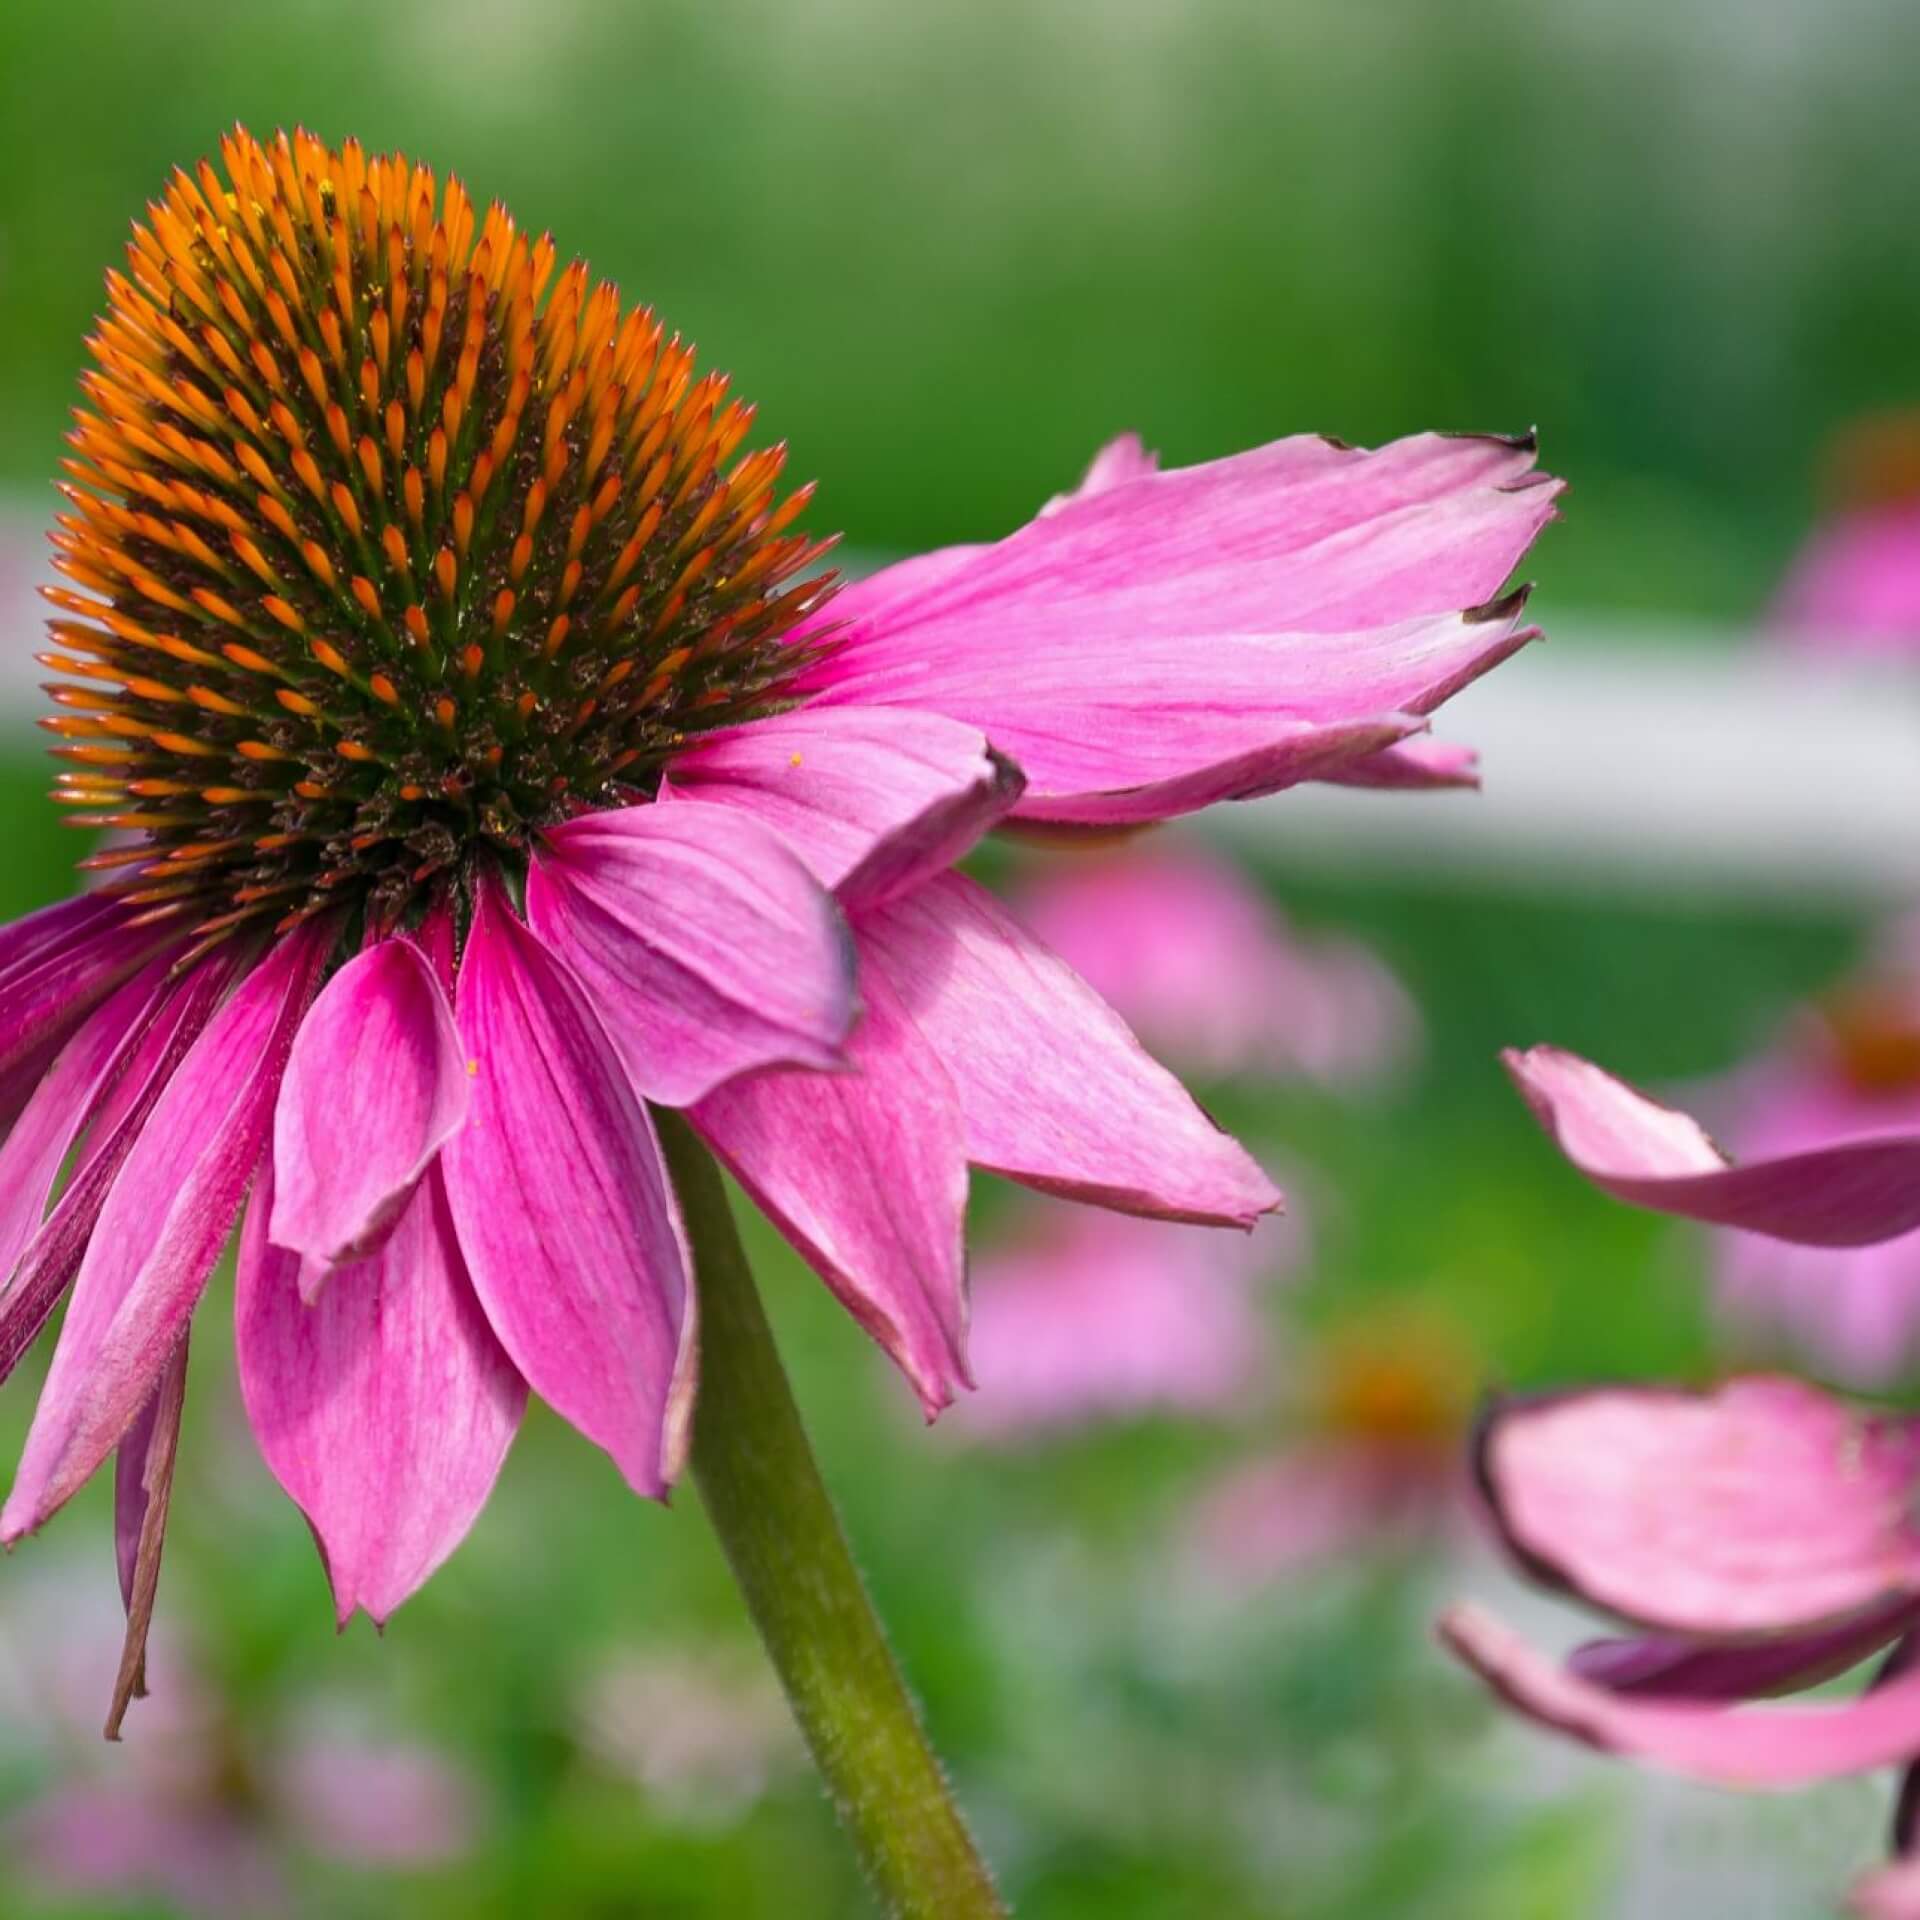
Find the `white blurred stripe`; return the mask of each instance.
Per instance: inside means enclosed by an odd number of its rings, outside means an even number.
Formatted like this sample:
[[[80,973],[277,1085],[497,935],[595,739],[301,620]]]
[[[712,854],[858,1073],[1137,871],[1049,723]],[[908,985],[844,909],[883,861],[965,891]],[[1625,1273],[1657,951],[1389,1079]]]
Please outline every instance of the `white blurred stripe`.
[[[1311,787],[1209,815],[1219,831],[1298,871],[1359,869],[1381,875],[1447,876],[1521,886],[1721,894],[1840,904],[1920,900],[1920,672],[1782,656],[1733,636],[1568,616],[1537,608],[1552,636],[1458,697],[1439,714],[1436,733],[1480,748],[1486,783],[1483,793],[1409,795]],[[33,654],[44,645],[46,607],[33,588],[52,577],[42,531],[26,514],[0,515],[0,743],[25,748],[45,703]]]

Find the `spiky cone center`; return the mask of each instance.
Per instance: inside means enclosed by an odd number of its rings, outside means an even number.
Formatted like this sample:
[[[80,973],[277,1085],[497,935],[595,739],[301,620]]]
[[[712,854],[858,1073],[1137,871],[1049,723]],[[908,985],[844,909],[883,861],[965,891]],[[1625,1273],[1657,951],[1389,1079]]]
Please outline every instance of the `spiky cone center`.
[[[264,145],[237,128],[211,162],[177,174],[135,232],[90,349],[57,534],[51,651],[59,799],[83,826],[121,830],[121,841],[89,860],[131,904],[210,937],[343,907],[397,925],[491,849],[512,868],[542,825],[645,797],[688,736],[773,711],[812,650],[791,635],[830,595],[834,577],[808,572],[829,544],[792,530],[812,488],[777,497],[784,447],[741,454],[753,417],[645,307],[622,315],[618,290],[576,262],[556,276],[552,239],[529,240],[497,203],[480,216],[457,179],[298,133]]]

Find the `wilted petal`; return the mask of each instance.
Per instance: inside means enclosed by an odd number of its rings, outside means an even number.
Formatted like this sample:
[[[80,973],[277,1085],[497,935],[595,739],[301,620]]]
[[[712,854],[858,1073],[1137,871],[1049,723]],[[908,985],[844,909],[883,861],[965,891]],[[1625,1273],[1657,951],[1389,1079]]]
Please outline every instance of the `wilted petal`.
[[[1517,600],[1489,605],[1552,510],[1557,486],[1532,472],[1532,443],[1421,436],[1367,454],[1305,436],[1202,467],[1143,475],[1068,499],[1007,539],[901,583],[886,573],[843,594],[831,616],[846,629],[812,672],[823,697],[837,703],[917,706],[974,723],[1024,768],[1030,783],[1019,816],[1083,821],[1134,792],[1141,820],[1324,773],[1335,757],[1311,755],[1315,730],[1346,740],[1350,758],[1394,743],[1360,733],[1361,723],[1402,729],[1524,641]]]
[[[1501,1698],[1527,1716],[1590,1746],[1711,1783],[1739,1787],[1790,1787],[1904,1760],[1920,1748],[1920,1668],[1852,1700],[1811,1705],[1726,1707],[1715,1702],[1645,1699],[1610,1691],[1558,1666],[1485,1611],[1471,1606],[1452,1609],[1439,1624],[1442,1643],[1475,1670]]]
[[[121,1441],[116,1464],[116,1550],[128,1625],[104,1730],[107,1740],[116,1741],[130,1700],[146,1694],[146,1650],[157,1592],[184,1399],[188,1351],[188,1335],[184,1332],[152,1395]]]
[[[878,707],[805,707],[746,726],[704,736],[672,763],[666,792],[746,811],[776,830],[821,882],[850,906],[877,904],[953,864],[1018,799],[1025,780],[974,727],[934,714]]]
[[[1756,1377],[1702,1395],[1662,1389],[1602,1389],[1498,1407],[1484,1425],[1478,1467],[1494,1516],[1510,1544],[1531,1568],[1614,1612],[1664,1630],[1723,1636],[1810,1631],[1897,1596],[1920,1594],[1920,1529],[1912,1518],[1920,1481],[1920,1422],[1873,1417],[1793,1380]]]
[[[1920,1133],[1895,1133],[1731,1166],[1693,1118],[1659,1104],[1580,1057],[1549,1046],[1504,1054],[1508,1070],[1537,1117],[1574,1165],[1601,1189],[1632,1204],[1811,1245],[1858,1246],[1894,1237],[1920,1225]]]
[[[462,1253],[487,1318],[521,1375],[556,1411],[609,1453],[636,1491],[662,1496],[682,1466],[690,1429],[697,1346],[690,1259],[652,1126],[586,996],[569,972],[514,916],[496,881],[482,884],[459,976],[455,1018],[475,1076],[468,1125],[443,1148],[440,1162]]]
[[[409,940],[395,938],[368,948],[342,967],[313,1002],[295,1039],[275,1111],[272,1239],[305,1259],[309,1295],[331,1268],[366,1256],[400,1212],[430,1161],[466,1118],[470,1084],[453,1016],[428,958]]]
[[[472,1289],[437,1167],[427,1170],[377,1254],[338,1270],[316,1302],[301,1299],[298,1258],[270,1241],[266,1225],[277,1176],[265,1168],[243,1231],[237,1281],[236,1328],[240,1386],[254,1432],[273,1475],[308,1518],[320,1543],[340,1622],[362,1606],[378,1625],[431,1575],[460,1543],[486,1503],[524,1410],[527,1389],[493,1332]]]
[[[1280,1204],[1280,1194],[1238,1143],[1214,1126],[1172,1075],[1146,1055],[1121,1019],[986,891],[962,875],[944,876],[858,924],[864,967],[886,978],[952,1077],[965,1119],[967,1155],[974,1163],[1044,1190],[1129,1211],[1202,1223],[1246,1225]]]
[[[1855,1666],[1910,1627],[1920,1613],[1920,1602],[1905,1597],[1867,1611],[1836,1627],[1812,1633],[1748,1642],[1710,1642],[1678,1636],[1594,1641],[1576,1648],[1566,1663],[1573,1675],[1614,1692],[1683,1699],[1737,1700],[1808,1688]]]
[[[122,1058],[129,1039],[151,1014],[164,989],[164,967],[152,967],[121,987],[89,1016],[56,1057],[0,1149],[0,1282],[11,1276],[24,1248],[39,1228],[57,1176]]]
[[[129,1037],[111,1071],[111,1081],[88,1129],[83,1150],[55,1208],[28,1243],[13,1274],[0,1291],[0,1381],[8,1377],[45,1324],[80,1265],[99,1213],[150,1112],[214,1011],[231,980],[232,962],[218,953],[205,960],[171,989],[149,1019]]]
[[[701,1103],[690,1116],[706,1142],[861,1324],[904,1371],[930,1417],[952,1401],[955,1386],[969,1384],[965,1348],[967,1314],[963,1230],[968,1177],[962,1120],[952,1083],[881,977],[868,979],[866,1013],[849,1044],[850,1072],[830,1074],[778,1069],[733,1080]]]
[[[851,944],[834,901],[772,829],[729,808],[659,804],[587,814],[550,832],[528,879],[528,919],[542,942],[563,959],[600,1009],[636,1089],[647,1099],[684,1107],[735,1074],[775,1063],[832,1066],[856,1008]]]
[[[130,1425],[172,1353],[232,1227],[267,1136],[281,1071],[336,928],[311,924],[285,937],[212,1019],[159,1098],[118,1176],[91,1237],[14,1485],[0,1520],[0,1541],[11,1541],[36,1528],[85,1481]]]

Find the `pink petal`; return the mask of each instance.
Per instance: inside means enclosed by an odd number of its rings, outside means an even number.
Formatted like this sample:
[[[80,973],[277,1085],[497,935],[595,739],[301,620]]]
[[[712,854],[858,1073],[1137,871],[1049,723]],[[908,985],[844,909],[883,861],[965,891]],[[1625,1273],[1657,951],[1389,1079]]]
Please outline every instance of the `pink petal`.
[[[125,912],[113,901],[93,892],[72,895],[0,926],[0,988],[56,948],[66,946],[80,936],[108,924],[118,924]]]
[[[1897,1133],[1731,1166],[1693,1118],[1655,1102],[1580,1057],[1545,1046],[1503,1055],[1510,1073],[1539,1120],[1576,1167],[1604,1191],[1633,1204],[1811,1245],[1856,1246],[1887,1239],[1920,1226],[1920,1133]]]
[[[1280,1194],[1238,1143],[1215,1127],[1174,1078],[1145,1053],[1121,1019],[986,891],[964,876],[950,873],[858,924],[865,978],[877,972],[894,987],[912,1020],[951,1074],[965,1120],[968,1159],[1047,1192],[1158,1217],[1245,1226],[1282,1203]]]
[[[673,1106],[689,1105],[735,1074],[776,1063],[834,1066],[856,1009],[851,943],[830,896],[770,828],[727,807],[647,805],[584,815],[548,833],[546,854],[536,860],[528,880],[528,919],[542,942],[565,962],[603,1014],[634,1086],[645,1098]]]
[[[238,1264],[236,1327],[240,1383],[250,1422],[270,1470],[311,1523],[323,1554],[342,1626],[359,1606],[379,1625],[439,1567],[465,1537],[490,1495],[525,1406],[526,1386],[497,1340],[473,1292],[437,1167],[420,1180],[377,1254],[341,1268],[315,1303],[301,1299],[298,1258],[270,1241],[267,1226],[277,1175],[269,1164],[249,1208]]]
[[[1920,1920],[1920,1858],[1901,1858],[1863,1877],[1852,1889],[1846,1910],[1858,1920]]]
[[[208,1025],[161,1095],[115,1182],[92,1234],[11,1494],[0,1517],[0,1542],[10,1542],[42,1524],[92,1473],[130,1425],[171,1355],[231,1229],[271,1125],[272,1105],[295,1031],[337,930],[332,924],[310,924],[283,938]]]
[[[513,914],[496,880],[482,884],[459,976],[455,1017],[474,1075],[469,1124],[444,1147],[440,1161],[462,1253],[487,1318],[521,1375],[562,1416],[609,1453],[636,1491],[660,1497],[681,1469],[689,1440],[697,1348],[690,1257],[652,1126],[586,996],[571,974]]]
[[[439,1149],[465,1121],[470,1095],[466,1061],[447,1001],[428,958],[407,939],[388,939],[364,950],[336,973],[310,1008],[294,1041],[274,1116],[272,1241],[305,1258],[305,1292],[315,1293],[331,1268],[362,1258],[376,1248]]]
[[[889,708],[805,707],[747,726],[705,736],[672,763],[667,793],[738,808],[775,829],[824,886],[835,889],[847,906],[877,904],[951,865],[1019,798],[1024,776],[991,749],[979,730],[936,714]]]
[[[147,1693],[147,1647],[158,1587],[187,1378],[188,1338],[184,1331],[153,1392],[122,1440],[116,1461],[115,1510],[116,1548],[127,1626],[103,1734],[108,1741],[117,1741],[129,1702]]]
[[[1161,1411],[1217,1416],[1232,1409],[1265,1367],[1265,1325],[1253,1288],[1264,1254],[1256,1239],[1061,1205],[1050,1210],[1045,1231],[983,1255],[974,1264],[971,1356],[979,1390],[955,1416],[969,1433],[1002,1440]]]
[[[164,989],[164,965],[156,965],[137,975],[88,1016],[51,1065],[0,1150],[0,1278],[11,1276],[22,1252],[40,1226],[58,1173],[122,1060],[126,1046],[151,1015]]]
[[[1894,1596],[1920,1596],[1920,1530],[1912,1517],[1920,1480],[1920,1422],[1873,1418],[1789,1378],[1753,1378],[1701,1395],[1662,1389],[1602,1389],[1497,1409],[1483,1430],[1479,1468],[1494,1514],[1510,1544],[1531,1567],[1603,1607],[1664,1630],[1723,1636],[1810,1631]]]
[[[1330,783],[1371,789],[1415,791],[1477,788],[1481,785],[1478,751],[1472,748],[1422,736],[1342,764],[1323,777]]]
[[[1920,1614],[1920,1602],[1901,1597],[1833,1627],[1807,1634],[1742,1643],[1706,1642],[1679,1636],[1595,1641],[1576,1648],[1567,1660],[1569,1670],[1577,1677],[1616,1692],[1668,1698],[1738,1700],[1809,1688],[1853,1667],[1909,1629]]]
[[[1145,819],[1322,773],[1338,760],[1394,744],[1358,730],[1407,726],[1525,640],[1516,600],[1488,606],[1552,511],[1557,485],[1532,474],[1532,444],[1422,436],[1368,454],[1304,436],[1202,467],[1148,475],[1070,499],[1002,542],[898,582],[887,572],[848,590],[832,611],[845,630],[812,673],[828,701],[927,708],[978,725],[1030,778],[1021,816],[1073,820],[1145,787],[1132,817]]]
[[[65,915],[41,937],[23,943],[21,957],[0,976],[0,1122],[10,1122],[23,1106],[46,1063],[87,1012],[156,955],[180,943],[180,933],[162,926],[127,927],[122,912]]]
[[[28,1244],[10,1280],[0,1290],[0,1380],[6,1379],[35,1339],[77,1271],[101,1209],[150,1112],[216,1008],[232,979],[231,957],[216,952],[174,986],[148,1020],[131,1034],[110,1070],[112,1080],[89,1127],[85,1144],[58,1203]]]
[[[701,1103],[690,1116],[706,1142],[860,1323],[902,1369],[932,1419],[970,1379],[965,1354],[967,1316],[963,1229],[967,1189],[966,1154],[960,1113],[948,1074],[904,1014],[885,977],[868,980],[866,1014],[848,1046],[852,1072],[830,1075],[778,1069],[734,1080]]]
[[[1603,1751],[1646,1762],[1686,1776],[1728,1786],[1755,1788],[1789,1787],[1904,1760],[1920,1749],[1920,1667],[1875,1690],[1838,1703],[1730,1708],[1712,1702],[1651,1700],[1610,1692],[1556,1665],[1479,1607],[1461,1606],[1444,1615],[1438,1630],[1443,1643],[1483,1678],[1507,1703],[1537,1721]]]

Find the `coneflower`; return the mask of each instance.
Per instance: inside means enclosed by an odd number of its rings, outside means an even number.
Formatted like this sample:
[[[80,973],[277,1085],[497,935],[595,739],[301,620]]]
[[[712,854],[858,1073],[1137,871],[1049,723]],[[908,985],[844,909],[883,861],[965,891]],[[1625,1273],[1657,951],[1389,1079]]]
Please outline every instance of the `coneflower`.
[[[1527,639],[1519,595],[1494,599],[1554,506],[1529,440],[1417,437],[1368,454],[1311,435],[1175,473],[1120,441],[1072,495],[999,544],[927,554],[831,595],[777,448],[745,451],[753,416],[655,317],[405,158],[236,132],[151,207],[109,289],[72,445],[52,632],[61,803],[111,834],[92,891],[0,931],[0,1114],[7,1118],[0,1366],[12,1367],[71,1286],[70,1305],[0,1531],[9,1542],[39,1526],[118,1448],[122,1571],[134,1619],[112,1719],[136,1681],[164,1525],[189,1319],[251,1188],[237,1282],[240,1379],[267,1462],[315,1526],[339,1611],[385,1616],[454,1548],[484,1503],[531,1387],[612,1456],[637,1490],[664,1494],[688,1452],[698,1347],[692,1240],[720,1233],[710,1165],[662,1109],[677,1108],[903,1369],[931,1414],[966,1380],[962,1217],[970,1163],[1082,1200],[1179,1219],[1246,1225],[1279,1196],[1093,993],[952,863],[1003,818],[1070,838],[1318,778],[1391,786],[1459,783],[1463,756],[1420,740],[1431,708]],[[776,1369],[715,1412],[728,1341],[755,1339],[746,1307],[709,1329],[701,1451],[783,1392]],[[770,1517],[709,1461],[702,1478],[723,1533]],[[729,1540],[778,1658],[771,1556]],[[861,1657],[899,1693],[868,1619]]]

